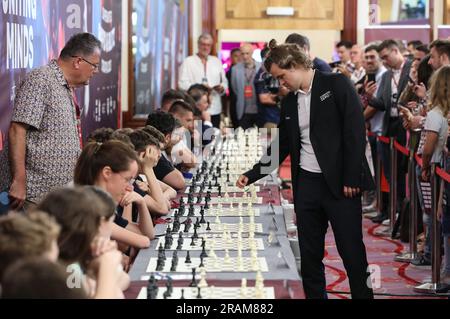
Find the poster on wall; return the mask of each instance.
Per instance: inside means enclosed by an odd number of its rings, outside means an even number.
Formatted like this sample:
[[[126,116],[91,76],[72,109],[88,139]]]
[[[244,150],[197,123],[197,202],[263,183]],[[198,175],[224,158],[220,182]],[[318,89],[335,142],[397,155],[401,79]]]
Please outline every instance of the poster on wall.
[[[100,73],[94,78],[89,87],[76,89],[77,100],[83,111],[82,124],[84,138],[95,128],[107,126],[115,128],[118,124],[120,83],[120,74],[119,70],[121,55],[121,1],[103,0],[2,0],[0,12],[0,93],[0,150],[0,157],[5,156],[4,151],[16,90],[30,70],[47,64],[51,59],[56,58],[68,39],[74,34],[80,32],[90,32],[96,35],[102,42],[102,63]]]
[[[178,71],[180,65],[187,55],[188,41],[188,0],[181,1],[169,0],[134,0],[132,21],[133,27],[133,50],[135,77],[135,103],[134,108],[136,117],[145,117],[153,111],[159,108],[162,95],[166,90],[177,87]]]

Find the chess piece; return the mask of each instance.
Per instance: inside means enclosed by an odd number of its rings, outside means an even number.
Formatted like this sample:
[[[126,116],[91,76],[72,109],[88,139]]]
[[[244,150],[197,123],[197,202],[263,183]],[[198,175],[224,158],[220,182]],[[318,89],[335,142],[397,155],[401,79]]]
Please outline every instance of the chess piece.
[[[165,251],[161,243],[158,250],[158,259],[160,258],[164,260],[166,259],[165,252]]]
[[[180,299],[185,299],[184,294],[184,289],[181,290],[181,295]]]
[[[207,225],[206,231],[207,229],[207,231],[211,231],[210,223],[208,220]]]
[[[189,208],[188,217],[192,217],[195,216],[195,209],[193,204],[191,204]]]
[[[192,280],[190,284],[189,283],[189,287],[197,287],[196,274],[196,268],[192,268]]]
[[[206,222],[205,217],[205,213],[204,208],[202,205],[200,212],[201,218],[199,223],[201,224],[205,224]]]
[[[198,299],[202,299],[201,293],[201,289],[202,288],[198,287],[198,293],[196,298]]]
[[[200,256],[200,263],[199,268],[204,268],[205,267],[204,264],[204,257],[202,256]]]
[[[194,232],[193,236],[192,236],[194,240],[199,238],[197,231],[197,227],[198,226],[194,225]]]
[[[147,289],[147,299],[155,299],[157,298],[158,288],[157,281],[152,273],[148,282]]]
[[[172,262],[170,271],[175,272],[177,268],[178,262],[178,256],[177,251],[174,251],[172,259]]]
[[[202,245],[202,251],[200,257],[207,258],[208,256],[208,254],[206,252],[206,248],[205,246],[207,245]]]
[[[201,277],[200,281],[198,285],[198,287],[203,288],[207,288],[208,286],[206,279],[206,272],[204,268],[202,268],[200,273],[200,277]]]
[[[190,264],[191,262],[190,253],[188,250],[186,256],[185,260],[185,264]]]
[[[198,228],[202,227],[201,226],[201,224],[199,219],[197,216],[195,226]]]
[[[166,284],[167,291],[169,295],[169,297],[172,296],[173,290],[173,285],[172,278],[170,277],[168,277]]]
[[[164,269],[165,263],[165,262],[162,258],[158,258],[157,260],[156,271],[162,271]]]
[[[179,232],[178,244],[176,249],[179,250],[181,250],[183,246],[184,240],[182,236],[184,234],[181,232]]]
[[[240,294],[240,298],[243,299],[247,299],[247,281],[244,277],[241,282]]]
[[[197,204],[200,204],[202,202],[202,198],[201,193],[199,193],[197,199]]]
[[[195,235],[191,236],[191,241],[190,246],[192,247],[196,245],[195,240],[195,236],[193,236]]]
[[[180,227],[180,223],[179,216],[176,216],[173,224],[173,229],[171,230],[175,233],[177,233],[179,231]]]

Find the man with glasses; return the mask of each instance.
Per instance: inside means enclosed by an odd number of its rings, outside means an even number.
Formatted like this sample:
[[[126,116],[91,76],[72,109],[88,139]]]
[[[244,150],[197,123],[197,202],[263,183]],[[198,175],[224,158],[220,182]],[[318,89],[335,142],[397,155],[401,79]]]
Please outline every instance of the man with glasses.
[[[88,33],[81,33],[75,35],[68,41],[57,60],[53,60],[47,65],[31,71],[17,91],[9,135],[8,151],[2,154],[9,154],[9,159],[0,159],[0,190],[8,189],[12,209],[28,208],[36,203],[50,191],[68,184],[73,178],[73,173],[77,159],[81,151],[81,139],[80,110],[74,98],[74,89],[89,84],[90,79],[99,71],[101,44],[97,38]]]
[[[198,40],[198,53],[187,58],[180,67],[179,88],[186,91],[194,84],[202,84],[211,89],[211,105],[209,111],[211,115],[211,121],[214,127],[219,128],[221,119],[222,107],[221,96],[225,93],[228,88],[228,81],[221,62],[217,57],[211,56],[214,40],[210,34],[202,34]]]

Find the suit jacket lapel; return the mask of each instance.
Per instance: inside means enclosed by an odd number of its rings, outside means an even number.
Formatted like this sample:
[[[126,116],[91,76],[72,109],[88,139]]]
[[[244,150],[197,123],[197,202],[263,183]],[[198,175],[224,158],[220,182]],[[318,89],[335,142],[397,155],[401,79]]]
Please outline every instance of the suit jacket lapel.
[[[315,74],[313,81],[311,96],[310,111],[310,132],[312,129],[315,121],[317,117],[318,109],[318,107],[317,103],[319,103],[320,99],[321,90],[322,90],[320,77],[320,73],[316,69]]]

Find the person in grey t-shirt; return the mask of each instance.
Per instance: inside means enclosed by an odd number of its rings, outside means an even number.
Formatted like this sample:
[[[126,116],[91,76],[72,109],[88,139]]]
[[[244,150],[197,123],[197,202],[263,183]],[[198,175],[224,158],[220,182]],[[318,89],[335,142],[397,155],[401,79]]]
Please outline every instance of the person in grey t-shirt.
[[[422,155],[423,163],[422,172],[421,176],[423,181],[429,181],[431,164],[436,163],[440,163],[442,158],[442,154],[448,135],[448,122],[447,118],[450,107],[450,101],[448,98],[450,87],[450,66],[445,66],[440,69],[432,80],[432,84],[430,92],[431,94],[430,100],[431,110],[428,112],[424,128],[425,134],[425,139],[423,145],[419,151]]]

